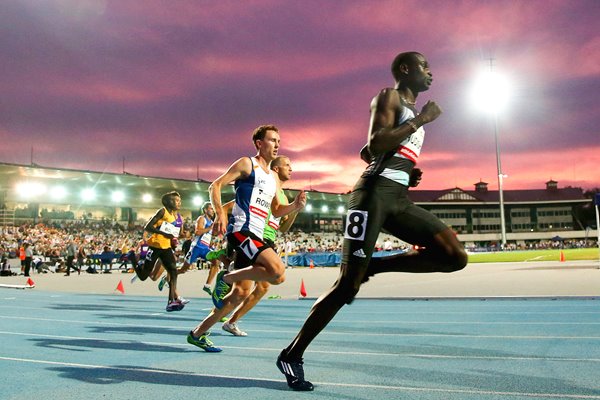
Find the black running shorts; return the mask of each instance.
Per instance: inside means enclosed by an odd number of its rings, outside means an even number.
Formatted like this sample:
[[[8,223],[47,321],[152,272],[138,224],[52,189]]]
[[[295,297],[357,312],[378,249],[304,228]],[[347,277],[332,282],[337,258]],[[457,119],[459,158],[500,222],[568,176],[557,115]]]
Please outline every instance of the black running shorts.
[[[235,253],[234,258],[234,269],[242,269],[255,263],[260,253],[267,249],[271,248],[264,240],[259,238],[251,232],[247,231],[240,231],[227,234],[227,253],[229,257]]]
[[[398,238],[413,245],[428,246],[436,234],[447,228],[445,224],[430,212],[414,204],[408,197],[408,187],[379,176],[360,179],[355,186],[349,200],[349,208],[346,215],[342,260],[342,264],[364,268],[368,265],[375,247],[379,234],[383,229]]]

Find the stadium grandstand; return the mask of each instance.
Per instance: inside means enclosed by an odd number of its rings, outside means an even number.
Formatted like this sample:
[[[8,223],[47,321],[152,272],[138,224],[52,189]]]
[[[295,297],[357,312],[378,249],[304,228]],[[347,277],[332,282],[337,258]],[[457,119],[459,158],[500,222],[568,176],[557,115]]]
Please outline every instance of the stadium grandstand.
[[[160,206],[160,195],[174,189],[182,195],[182,216],[192,222],[199,214],[201,205],[208,200],[209,181],[175,179],[134,175],[130,174],[54,168],[32,165],[0,163],[0,228],[22,224],[79,221],[111,221],[127,227],[141,226]],[[594,222],[587,218],[586,210],[592,209],[592,199],[586,197],[580,188],[558,188],[558,182],[550,180],[544,188],[532,190],[504,190],[508,242],[521,243],[531,240],[568,239],[584,239],[596,237]],[[433,212],[456,231],[460,240],[467,243],[480,242],[497,242],[500,237],[500,217],[497,191],[489,190],[486,182],[477,182],[473,190],[457,188],[438,190],[411,190],[411,197],[417,204]],[[308,191],[307,207],[297,218],[294,229],[305,233],[338,234],[342,232],[348,194]],[[224,194],[224,201],[232,200],[234,193],[232,185]],[[286,190],[286,195],[291,199],[296,195],[297,190]]]

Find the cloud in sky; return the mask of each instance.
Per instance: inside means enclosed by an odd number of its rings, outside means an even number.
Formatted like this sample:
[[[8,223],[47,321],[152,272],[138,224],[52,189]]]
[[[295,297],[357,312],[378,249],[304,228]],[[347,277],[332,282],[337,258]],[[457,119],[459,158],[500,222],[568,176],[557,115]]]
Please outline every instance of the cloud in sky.
[[[348,192],[365,166],[357,154],[366,141],[370,100],[381,88],[393,85],[388,65],[399,51],[416,50],[423,52],[431,63],[435,81],[430,91],[420,94],[419,105],[431,98],[441,105],[445,113],[428,127],[420,163],[425,172],[421,188],[440,189],[457,186],[469,189],[480,179],[496,186],[496,166],[492,118],[474,111],[467,94],[475,73],[493,57],[496,67],[511,78],[513,85],[511,104],[498,120],[503,169],[508,176],[506,188],[541,188],[551,177],[562,186],[600,187],[599,109],[597,95],[600,91],[600,41],[595,26],[600,14],[596,1],[402,1],[250,1],[193,2],[69,0],[46,1],[16,0],[3,3],[0,21],[1,78],[3,98],[0,108],[0,161],[28,164],[32,145],[35,163],[47,166],[120,172],[125,157],[127,172],[143,175],[213,180],[236,159],[254,153],[249,134],[258,124],[275,123],[282,132],[282,152],[291,156],[295,174],[289,186],[336,192]]]

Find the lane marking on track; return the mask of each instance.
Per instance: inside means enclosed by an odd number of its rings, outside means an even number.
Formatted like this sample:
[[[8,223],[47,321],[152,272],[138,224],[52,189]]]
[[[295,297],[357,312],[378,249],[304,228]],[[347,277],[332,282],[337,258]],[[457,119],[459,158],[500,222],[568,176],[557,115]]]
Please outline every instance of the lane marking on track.
[[[600,311],[578,311],[574,310],[562,311],[490,311],[482,309],[481,311],[423,311],[419,310],[411,311],[379,311],[365,312],[352,310],[345,312],[343,308],[334,321],[355,322],[374,322],[372,321],[356,320],[344,319],[344,317],[364,314],[372,316],[377,314],[388,315],[392,314],[395,315],[521,315],[525,314],[542,315],[568,315],[572,316],[583,315],[600,315]],[[266,318],[262,316],[258,318],[261,322],[271,320],[304,321],[304,318]],[[38,310],[48,312],[48,307],[33,307],[20,305],[17,310]],[[274,310],[268,308],[264,305],[259,305],[253,310],[273,312]],[[69,313],[89,313],[90,309],[71,309]],[[0,305],[0,309],[4,308],[14,310],[14,305]],[[114,311],[117,316],[119,310],[101,309],[102,313]],[[97,307],[97,303],[80,303],[81,307],[93,305]],[[129,308],[125,311],[140,310],[146,310],[148,309],[137,308],[133,309]],[[211,311],[213,308],[203,308],[199,311]],[[149,315],[166,315],[162,312],[157,312]],[[403,321],[395,321],[387,319],[388,322],[405,322]],[[15,300],[15,297],[5,298],[7,300]],[[251,314],[248,318],[252,318]]]
[[[522,339],[531,340],[548,339],[552,340],[556,339],[573,340],[600,340],[600,336],[568,336],[564,335],[560,336],[522,335],[500,335],[454,334],[408,333],[371,333],[348,331],[342,331],[338,332],[329,330],[321,333],[321,335],[344,335],[342,336],[354,335],[374,337],[430,337],[453,338],[514,339]],[[139,324],[95,321],[66,320],[42,318],[7,316],[0,316],[0,319],[10,319],[55,322],[109,326],[124,326],[139,327]],[[185,327],[174,325],[152,325],[148,324],[143,327],[150,328],[165,328],[174,330],[177,329],[188,330],[189,326]],[[298,332],[296,330],[255,329],[254,332],[269,333],[290,333],[294,334]]]
[[[357,351],[350,352],[346,351],[313,350],[309,350],[306,352],[317,354],[329,354],[342,355],[347,354],[364,356],[387,357],[421,358],[426,359],[458,359],[483,360],[542,361],[581,362],[600,363],[600,358],[549,357],[529,356],[487,356],[465,355],[422,354],[416,353],[363,352]],[[76,340],[99,342],[122,343],[137,343],[151,346],[172,347],[184,347],[190,349],[190,345],[185,343],[159,342],[148,341],[104,339],[93,337],[70,336],[17,332],[12,332],[0,331],[0,334],[17,336],[38,337],[53,339]],[[218,346],[227,349],[258,351],[260,352],[269,351],[276,353],[281,351],[279,347],[275,348],[254,347],[246,346]],[[190,350],[190,352],[198,352],[195,350]]]
[[[502,396],[544,398],[591,399],[600,399],[600,396],[580,394],[556,393],[541,393],[525,392],[499,391],[468,389],[436,388],[385,385],[344,383],[334,382],[320,382],[314,381],[313,383],[318,386],[328,386],[350,388],[362,388],[393,391],[400,392],[426,392],[443,393],[466,394],[493,396]],[[167,370],[142,367],[138,368],[76,363],[36,359],[30,359],[0,356],[0,360],[30,363],[82,368],[111,370],[131,372],[139,372],[178,376],[191,376],[205,378],[213,378],[235,380],[280,383],[285,386],[285,381],[278,379],[271,379],[247,376],[245,377],[225,375],[209,374],[202,374],[194,372],[180,371],[171,371]],[[122,374],[122,379],[126,380],[127,376]]]
[[[334,321],[331,326],[341,325],[345,323],[354,324],[382,324],[389,325],[393,324],[404,325],[482,325],[486,326],[491,325],[499,325],[503,326],[510,325],[543,326],[549,326],[554,325],[559,326],[564,325],[569,326],[593,326],[600,325],[600,322],[550,321],[533,322],[531,321],[422,321],[388,320],[379,321],[367,320],[360,320]],[[0,319],[7,319],[30,320],[44,321],[84,323],[114,325],[133,326],[139,326],[136,324],[132,324],[112,322],[92,321],[69,320],[33,317],[28,317],[0,315]],[[389,336],[398,335],[395,333],[361,333],[361,335],[380,336]],[[281,318],[277,318],[276,321],[304,322],[306,319]],[[342,332],[326,332],[334,334],[347,334],[353,332],[347,331]],[[163,313],[148,314],[149,315],[160,316],[166,315]],[[271,330],[274,332],[291,332],[286,330]],[[162,325],[144,325],[154,327],[167,327]],[[269,319],[261,319],[260,321],[263,326],[265,321],[269,321]],[[269,332],[270,330],[256,330],[259,332]],[[120,315],[116,314],[113,316],[117,317]],[[169,327],[176,327],[169,324]],[[85,312],[89,313],[89,309]],[[447,336],[443,334],[439,336]]]

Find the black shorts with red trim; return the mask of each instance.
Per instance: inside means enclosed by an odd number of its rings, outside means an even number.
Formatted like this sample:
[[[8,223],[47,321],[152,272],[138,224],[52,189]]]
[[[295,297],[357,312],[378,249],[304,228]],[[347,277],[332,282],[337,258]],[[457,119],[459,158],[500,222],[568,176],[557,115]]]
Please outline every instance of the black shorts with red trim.
[[[240,231],[227,234],[227,254],[229,255],[234,254],[234,269],[242,269],[255,263],[260,253],[267,249],[271,248],[265,241],[249,231]]]

